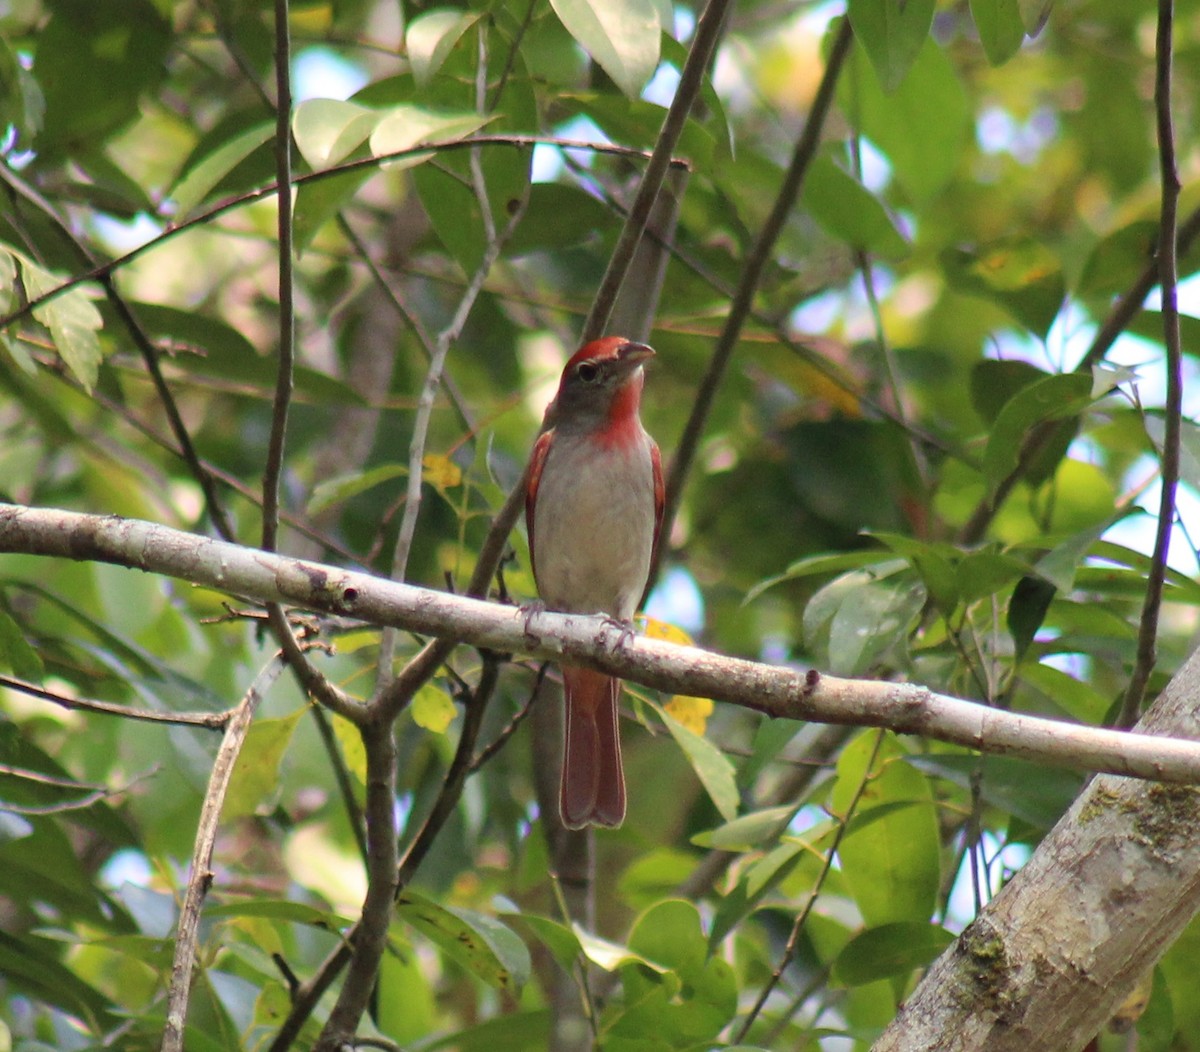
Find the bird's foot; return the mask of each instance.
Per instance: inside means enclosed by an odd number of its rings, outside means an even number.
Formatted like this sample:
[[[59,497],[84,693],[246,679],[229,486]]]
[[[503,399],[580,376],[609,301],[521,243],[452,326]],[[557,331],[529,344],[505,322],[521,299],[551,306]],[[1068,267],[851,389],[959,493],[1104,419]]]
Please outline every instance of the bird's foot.
[[[614,647],[614,651],[621,651],[636,637],[635,623],[630,619],[621,619],[611,615],[603,614],[603,620],[606,627],[616,628],[620,634]]]
[[[535,599],[518,607],[524,618],[524,638],[532,644],[540,643],[541,637],[532,631],[530,624],[534,617],[545,612],[547,608],[545,602],[540,599]]]

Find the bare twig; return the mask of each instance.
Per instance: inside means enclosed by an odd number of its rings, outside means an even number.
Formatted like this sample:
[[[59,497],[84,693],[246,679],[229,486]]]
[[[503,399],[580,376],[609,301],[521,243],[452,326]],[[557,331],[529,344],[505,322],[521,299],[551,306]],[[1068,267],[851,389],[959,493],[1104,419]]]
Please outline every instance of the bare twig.
[[[1165,431],[1161,456],[1161,491],[1155,542],[1139,626],[1136,662],[1122,704],[1118,725],[1130,728],[1139,718],[1146,688],[1157,659],[1157,634],[1171,534],[1176,516],[1176,490],[1179,480],[1182,407],[1182,361],[1177,289],[1177,211],[1181,185],[1177,170],[1171,101],[1174,0],[1159,0],[1156,52],[1155,104],[1161,180],[1161,209],[1158,249],[1167,380]]]
[[[213,877],[210,867],[220,813],[235,763],[261,698],[276,680],[283,668],[281,657],[276,654],[259,673],[235,709],[212,768],[197,829],[189,879],[179,918],[168,998],[167,1014],[161,1047],[162,1052],[182,1052],[192,972],[196,956],[201,908]]]
[[[820,85],[771,211],[742,267],[742,277],[731,303],[729,312],[672,460],[667,480],[663,524],[664,536],[669,536],[682,493],[717,393],[746,319],[749,315],[764,270],[787,218],[794,207],[810,165],[816,154],[825,121],[831,108],[839,75],[854,38],[849,18],[843,18],[834,41]],[[658,561],[662,558],[664,545],[658,549]],[[657,566],[651,568],[651,577],[657,574]]]
[[[278,365],[267,456],[263,474],[262,547],[269,552],[277,547],[279,522],[279,484],[282,471],[290,402],[293,383],[295,339],[293,224],[292,219],[291,131],[290,42],[287,0],[275,0],[275,43],[276,107],[275,151],[277,198],[279,329]]]
[[[84,795],[52,804],[38,805],[27,805],[8,800],[0,802],[0,810],[29,816],[60,814],[85,809],[103,800],[127,793],[134,785],[158,771],[158,765],[130,779],[122,786],[83,783],[68,777],[56,777],[40,771],[0,763],[0,774],[25,781],[78,793],[82,791]]]
[[[465,290],[449,323],[439,334],[422,391],[410,447],[409,480],[405,509],[392,567],[392,579],[403,580],[421,500],[424,449],[434,402],[448,352],[462,330],[488,275],[523,216],[526,198],[523,197],[502,229],[489,240],[480,263]],[[418,682],[411,674],[392,678],[391,671],[395,642],[394,633],[384,632],[380,646],[379,675],[380,688],[373,702],[394,718],[419,684],[427,679],[425,674]],[[440,662],[429,669],[430,676]]]
[[[777,717],[854,726],[883,726],[904,734],[917,734],[981,751],[1159,781],[1182,783],[1200,782],[1200,743],[1084,726],[1008,712],[940,694],[914,684],[850,680],[723,656],[701,649],[645,638],[629,640],[625,631],[595,617],[523,610],[382,579],[363,573],[251,549],[141,521],[0,503],[0,550],[130,566],[264,602],[284,602],[435,636],[451,648],[457,641],[502,653],[524,653],[539,658],[582,665],[674,694],[708,697]]]
[[[0,686],[27,694],[71,710],[87,711],[141,721],[183,725],[199,726],[211,729],[222,729],[228,724],[235,710],[208,713],[202,712],[167,712],[136,708],[99,700],[71,697],[11,676],[0,675]]]

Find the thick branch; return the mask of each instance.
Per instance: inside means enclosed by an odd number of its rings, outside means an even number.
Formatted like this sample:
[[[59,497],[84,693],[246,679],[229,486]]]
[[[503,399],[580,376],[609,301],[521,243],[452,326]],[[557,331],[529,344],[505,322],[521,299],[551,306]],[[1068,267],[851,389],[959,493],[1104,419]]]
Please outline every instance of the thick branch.
[[[1193,787],[1165,786],[1103,777],[1093,780],[1038,848],[1033,857],[931,968],[874,1048],[875,1052],[974,1052],[1018,1052],[1077,1049],[1098,1032],[1129,991],[1179,935],[1200,907],[1200,793]],[[1145,734],[1200,735],[1200,650],[1184,665],[1138,727]]]
[[[719,655],[709,651],[648,639],[629,640],[623,628],[593,616],[535,613],[385,580],[363,573],[245,548],[142,521],[0,504],[0,550],[118,564],[178,578],[260,602],[284,602],[467,643],[503,653],[516,652],[588,666],[667,692],[706,697],[746,707],[769,716],[845,725],[880,726],[989,752],[1090,770],[1176,783],[1200,783],[1200,743],[1069,724],[995,709],[937,693],[915,684],[847,680]]]

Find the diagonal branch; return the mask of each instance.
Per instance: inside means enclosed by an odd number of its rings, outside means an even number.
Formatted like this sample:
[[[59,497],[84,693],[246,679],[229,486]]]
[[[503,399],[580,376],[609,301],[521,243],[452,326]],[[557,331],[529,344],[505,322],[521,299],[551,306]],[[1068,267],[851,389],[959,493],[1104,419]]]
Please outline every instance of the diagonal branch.
[[[235,709],[211,771],[198,826],[186,894],[180,911],[161,1052],[182,1052],[192,974],[197,952],[201,906],[213,879],[210,867],[220,813],[236,761],[261,698],[277,679],[283,668],[281,657],[277,654],[259,673]]]
[[[679,139],[699,92],[724,26],[731,0],[709,0],[697,24],[696,31],[675,93],[617,243],[583,328],[581,343],[585,343],[602,335],[607,327],[623,281],[633,260]]]
[[[698,391],[693,408],[675,451],[667,480],[662,534],[669,537],[682,493],[717,393],[746,319],[750,313],[762,275],[786,220],[794,207],[820,142],[820,137],[831,108],[838,79],[854,38],[849,18],[843,18],[834,41],[822,79],[804,128],[796,144],[791,161],[771,211],[743,265],[742,278],[735,292],[727,318]],[[665,546],[660,546],[657,558],[661,560]],[[655,565],[651,570],[651,579],[658,573]]]

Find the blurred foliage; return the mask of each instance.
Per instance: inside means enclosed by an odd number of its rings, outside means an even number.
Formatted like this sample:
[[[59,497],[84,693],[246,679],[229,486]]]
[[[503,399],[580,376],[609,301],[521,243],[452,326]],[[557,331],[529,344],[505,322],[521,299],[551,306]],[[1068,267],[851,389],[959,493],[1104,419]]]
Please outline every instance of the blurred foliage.
[[[1150,310],[1133,318],[1103,372],[1074,372],[1097,328],[1151,260],[1158,216],[1152,85],[1155,6],[1145,0],[849,2],[856,43],[799,206],[788,219],[712,414],[671,540],[655,614],[717,650],[853,675],[905,678],[1013,710],[1102,723],[1120,697],[1131,666],[1148,559],[1142,499],[1153,493],[1162,431],[1161,320]],[[432,337],[447,326],[496,226],[526,207],[450,355],[426,444],[424,497],[407,579],[462,588],[490,518],[519,472],[545,403],[602,273],[643,162],[639,155],[498,142],[503,136],[559,137],[650,150],[695,25],[695,7],[666,0],[293,1],[298,362],[284,476],[285,552],[388,572],[404,505],[410,443]],[[547,867],[524,724],[478,769],[398,908],[368,1035],[424,1049],[545,1049],[557,971],[586,957],[611,976],[595,1022],[604,1049],[867,1047],[926,964],[1037,842],[1078,790],[1078,775],[872,731],[843,735],[838,753],[812,729],[635,690],[625,730],[631,813],[621,831],[598,835],[597,934],[564,923]],[[6,501],[140,517],[206,533],[214,523],[145,365],[154,359],[240,542],[256,544],[279,328],[273,145],[272,10],[264,0],[15,0],[0,7],[0,313],[0,494]],[[176,909],[217,734],[70,710],[0,687],[0,1049],[158,1048]],[[223,819],[189,1020],[188,1049],[264,1048],[288,1008],[287,975],[309,976],[362,902],[363,867],[331,762],[303,698],[284,678],[265,700]],[[657,318],[644,417],[668,456],[685,423],[722,318],[813,98],[836,4],[741,2],[678,152],[692,164]],[[113,567],[0,555],[0,671],[56,692],[167,712],[230,707],[272,652],[258,621],[215,593]],[[399,815],[407,844],[441,789],[479,659],[460,651],[399,721]],[[1140,1048],[1199,1049],[1194,990],[1200,939],[1193,929],[1168,954],[1153,984]],[[1175,109],[1188,216],[1196,206],[1200,5],[1178,2]],[[1200,596],[1183,531],[1167,589],[1156,691],[1188,650]],[[377,633],[331,624],[322,669],[352,694],[369,694],[379,653]],[[518,660],[505,667],[479,740],[494,742],[530,699],[535,669]],[[332,749],[361,797],[364,758],[353,730],[333,720]],[[503,582],[517,602],[533,595],[524,539],[516,534]],[[791,938],[796,952],[760,1012],[747,1017]],[[1195,426],[1188,424],[1185,483],[1200,486]],[[1194,377],[1197,320],[1184,318],[1186,373]],[[110,287],[85,279],[38,299],[114,258]],[[474,153],[453,144],[473,133],[497,138]],[[1200,252],[1183,246],[1184,277],[1200,269]]]

